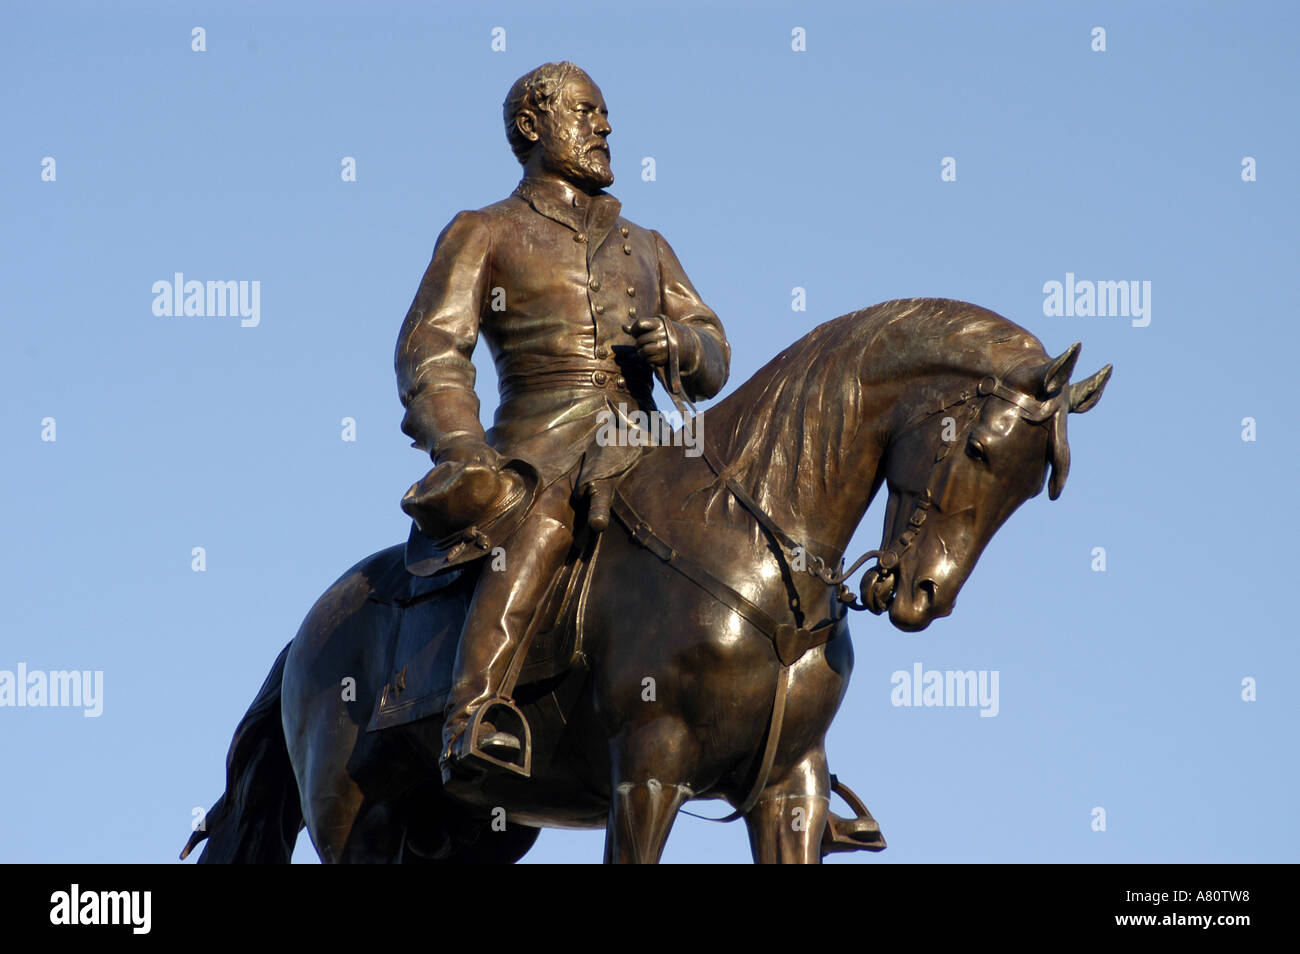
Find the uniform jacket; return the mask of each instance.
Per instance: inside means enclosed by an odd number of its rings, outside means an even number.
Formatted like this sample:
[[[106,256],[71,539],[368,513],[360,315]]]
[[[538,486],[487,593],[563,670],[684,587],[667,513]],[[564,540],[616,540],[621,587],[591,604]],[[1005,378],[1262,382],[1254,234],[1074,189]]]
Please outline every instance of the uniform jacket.
[[[697,338],[699,359],[680,369],[683,388],[692,399],[712,398],[726,382],[731,352],[717,315],[703,303],[663,236],[620,217],[620,201],[604,192],[591,197],[557,180],[525,178],[509,198],[479,210],[460,212],[439,236],[432,258],[401,329],[395,359],[400,398],[406,410],[401,429],[437,460],[439,446],[452,438],[468,435],[484,439],[505,457],[520,457],[536,465],[546,485],[583,463],[583,480],[619,472],[631,463],[639,449],[595,449],[599,412],[620,407],[654,410],[651,370],[622,326],[640,317],[667,316],[677,334]],[[471,355],[479,334],[485,336],[498,373],[501,402],[490,432],[483,434]]]

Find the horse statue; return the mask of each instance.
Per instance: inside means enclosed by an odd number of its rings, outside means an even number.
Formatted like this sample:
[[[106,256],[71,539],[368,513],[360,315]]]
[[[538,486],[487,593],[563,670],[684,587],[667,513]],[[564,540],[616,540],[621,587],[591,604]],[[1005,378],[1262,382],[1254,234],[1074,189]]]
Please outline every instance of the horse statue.
[[[690,799],[722,799],[746,822],[754,861],[818,863],[826,851],[885,846],[868,812],[853,798],[858,820],[832,815],[825,737],[848,685],[854,657],[845,619],[850,608],[885,614],[901,630],[916,631],[952,612],[958,594],[991,537],[1020,505],[1048,485],[1052,500],[1061,493],[1069,468],[1066,418],[1098,403],[1112,366],[1071,385],[1079,343],[1053,359],[1029,332],[987,309],[952,300],[914,299],[883,303],[824,323],[793,344],[697,421],[706,450],[694,458],[671,446],[649,447],[618,489],[608,530],[582,533],[545,609],[547,624],[512,668],[513,697],[532,728],[533,762],[527,771],[489,773],[480,790],[452,798],[437,773],[442,696],[411,697],[410,681],[445,687],[472,581],[455,572],[423,580],[408,572],[401,544],[359,561],[321,596],[280,656],[235,734],[227,760],[227,786],[180,857],[207,838],[200,862],[287,862],[304,826],[322,862],[514,862],[532,846],[541,827],[605,828],[605,861],[657,863],[679,809]],[[842,570],[850,538],[883,483],[889,494],[881,547]],[[844,581],[874,556],[856,595]]]

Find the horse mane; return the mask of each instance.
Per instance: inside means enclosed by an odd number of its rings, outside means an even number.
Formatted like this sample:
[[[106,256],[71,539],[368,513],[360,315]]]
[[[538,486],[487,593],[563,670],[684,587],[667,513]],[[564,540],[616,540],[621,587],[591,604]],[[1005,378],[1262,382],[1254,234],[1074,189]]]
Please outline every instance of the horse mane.
[[[878,382],[909,376],[950,374],[978,378],[991,374],[1010,379],[1018,368],[1038,367],[1050,360],[1037,337],[994,312],[966,302],[945,299],[917,298],[884,302],[825,322],[789,346],[707,414],[709,442],[727,464],[727,472],[764,501],[791,497],[800,473],[810,473],[822,480],[834,479],[826,465],[828,454],[859,439],[864,393]]]

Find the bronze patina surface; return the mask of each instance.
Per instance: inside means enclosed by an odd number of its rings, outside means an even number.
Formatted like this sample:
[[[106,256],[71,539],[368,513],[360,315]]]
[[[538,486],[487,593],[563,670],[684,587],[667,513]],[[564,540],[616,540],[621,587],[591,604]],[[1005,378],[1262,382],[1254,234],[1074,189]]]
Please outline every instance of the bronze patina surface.
[[[231,742],[225,791],[184,851],[207,839],[202,862],[286,862],[303,826],[324,862],[447,862],[516,861],[546,826],[604,828],[607,862],[657,862],[678,811],[689,799],[718,799],[746,824],[756,862],[817,862],[828,852],[885,847],[866,805],[830,774],[824,742],[853,670],[847,613],[865,608],[912,632],[949,613],[988,541],[1020,505],[1046,488],[1055,500],[1069,473],[1068,417],[1098,402],[1111,368],[1071,384],[1079,344],[1054,357],[1025,329],[977,305],[943,299],[892,300],[818,325],[692,423],[703,453],[601,440],[600,417],[652,410],[656,378],[678,406],[717,395],[728,377],[729,349],[718,317],[701,301],[663,237],[623,219],[610,185],[605,104],[596,85],[572,64],[548,64],[519,79],[504,104],[508,136],[525,174],[506,200],[456,217],[443,233],[400,333],[396,361],[405,430],[436,466],[402,501],[425,536],[427,579],[407,570],[408,548],[400,544],[361,560],[321,596],[275,665]],[[445,711],[371,724],[387,693],[405,691],[407,674],[388,671],[403,622],[452,634],[426,673],[447,687]],[[480,427],[471,353],[482,336],[500,373],[501,403],[491,430]],[[880,547],[846,566],[845,548],[880,488],[889,498]],[[851,818],[830,812],[833,792],[850,804]]]
[[[621,216],[621,202],[604,190],[611,184],[608,110],[600,90],[585,73],[571,63],[549,63],[518,79],[502,106],[508,140],[524,174],[511,196],[479,210],[462,212],[444,229],[400,333],[396,354],[397,384],[406,413],[401,427],[438,465],[434,471],[454,469],[459,480],[438,486],[432,499],[406,501],[415,520],[442,500],[461,505],[456,525],[475,524],[474,501],[464,500],[466,483],[485,485],[483,513],[510,488],[491,486],[507,458],[523,459],[541,472],[541,490],[515,533],[527,546],[498,572],[483,573],[466,620],[444,730],[448,779],[471,745],[465,726],[480,708],[503,698],[503,684],[533,610],[574,541],[575,528],[590,515],[602,527],[607,520],[608,486],[634,464],[639,448],[597,443],[600,412],[653,411],[652,368],[673,365],[685,395],[704,399],[717,393],[727,380],[730,350],[719,319],[700,298],[664,237]],[[480,425],[472,353],[480,336],[486,340],[497,369],[501,402],[489,434]],[[521,740],[497,737],[508,753]],[[488,538],[476,555],[506,540]]]

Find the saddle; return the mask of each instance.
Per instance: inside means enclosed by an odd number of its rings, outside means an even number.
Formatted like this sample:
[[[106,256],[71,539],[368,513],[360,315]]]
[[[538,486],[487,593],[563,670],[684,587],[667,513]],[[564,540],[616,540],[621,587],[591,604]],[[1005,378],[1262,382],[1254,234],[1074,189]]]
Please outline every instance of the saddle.
[[[398,609],[396,629],[390,638],[385,661],[386,681],[366,730],[373,731],[396,727],[441,714],[451,689],[452,674],[460,637],[476,584],[486,561],[456,565],[428,577],[412,575],[407,568],[423,552],[418,541],[409,543],[404,554],[397,548],[401,561],[385,579],[377,580],[370,598]],[[599,539],[593,542],[582,533],[553,579],[529,629],[532,635],[524,649],[513,694],[524,697],[534,694],[531,690],[552,684],[568,673],[581,654],[582,642],[580,606],[585,595]]]

